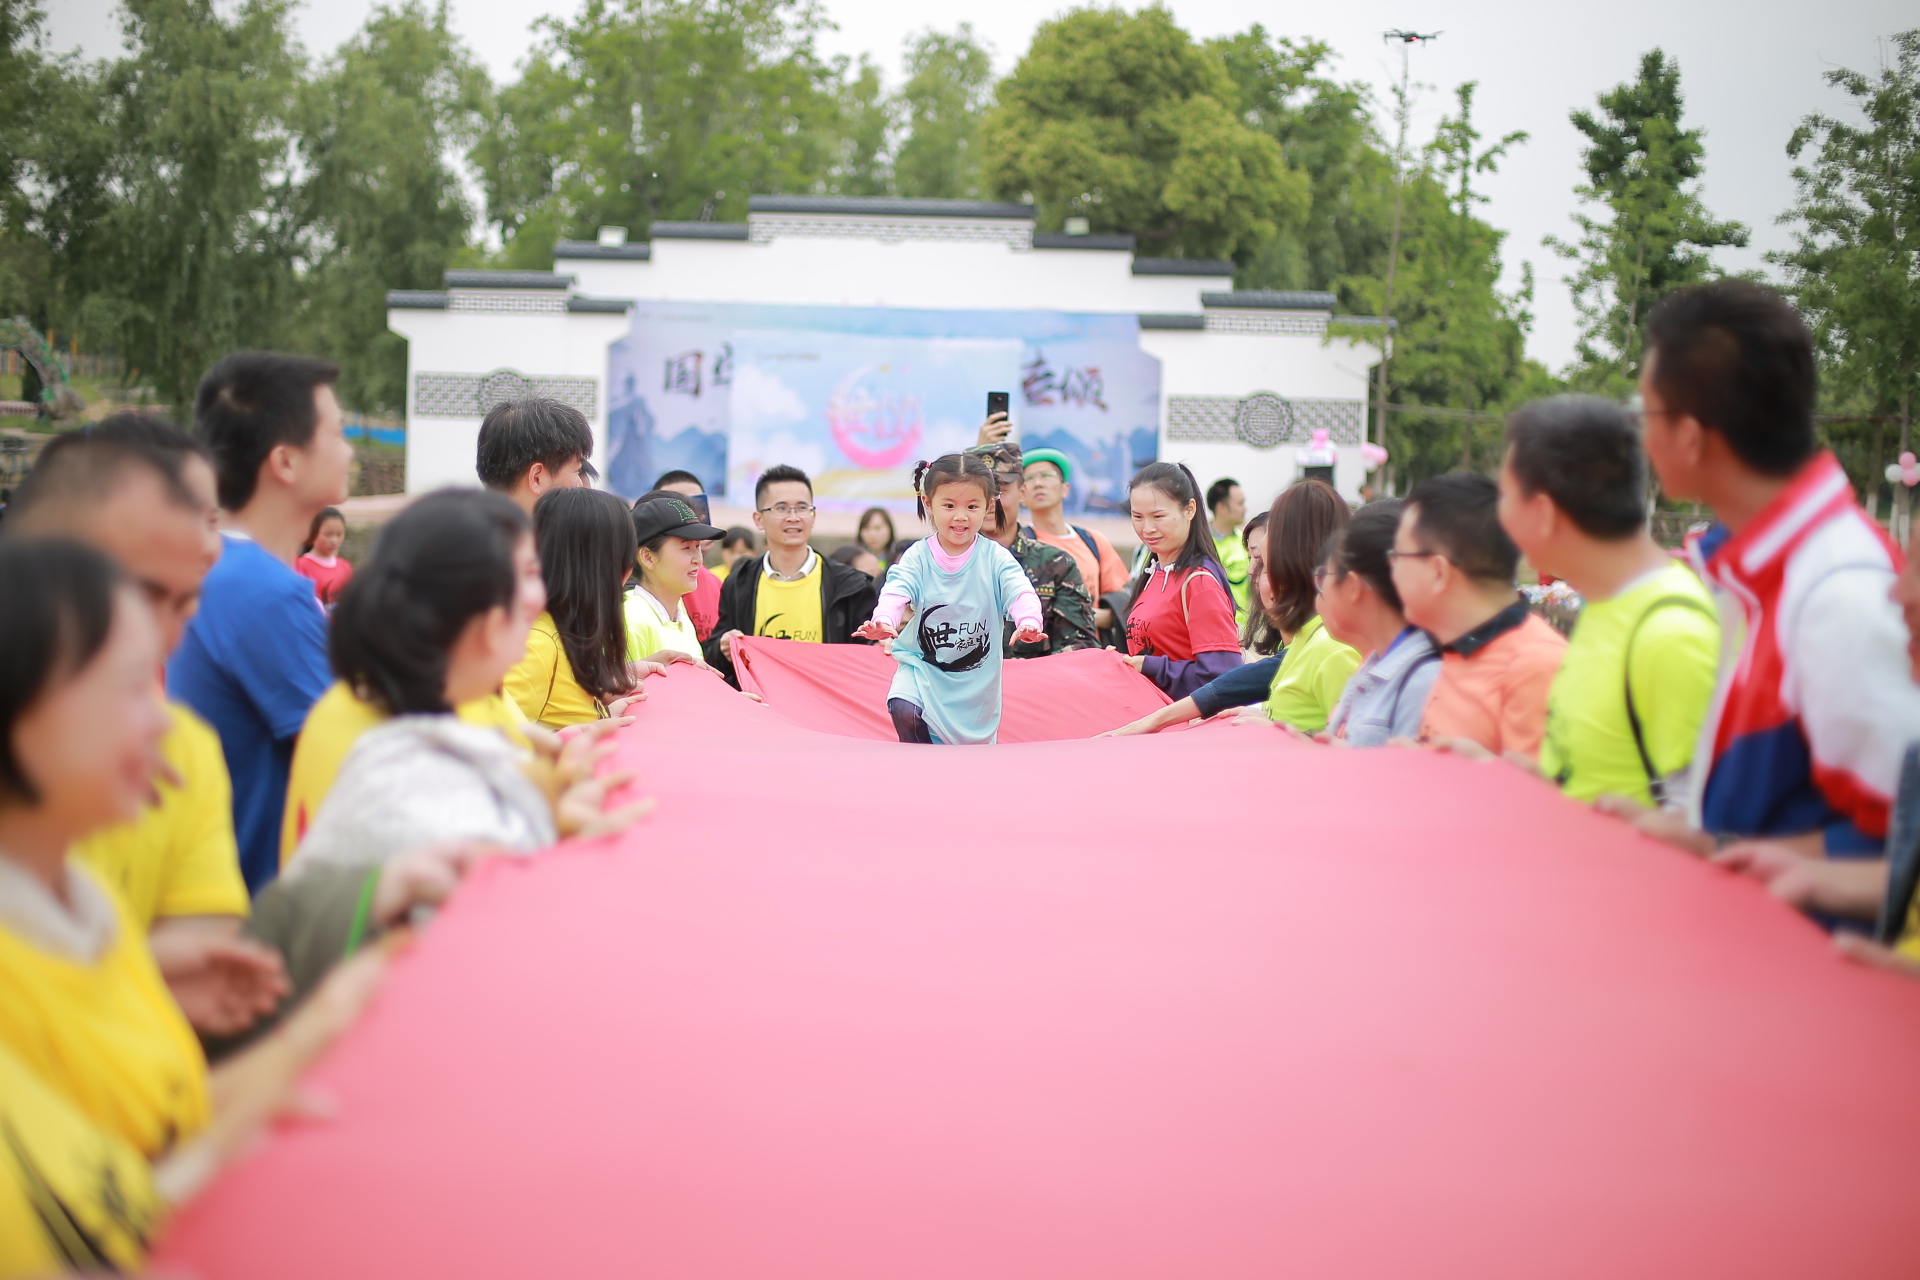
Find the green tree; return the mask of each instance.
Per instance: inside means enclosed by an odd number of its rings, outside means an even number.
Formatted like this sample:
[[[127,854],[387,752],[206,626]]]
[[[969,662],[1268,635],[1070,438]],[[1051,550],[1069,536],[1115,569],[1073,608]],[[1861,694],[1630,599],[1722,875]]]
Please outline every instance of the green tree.
[[[853,76],[844,80],[839,90],[840,111],[839,148],[827,182],[837,194],[859,197],[885,196],[894,193],[894,161],[892,153],[892,136],[898,105],[885,91],[878,68],[863,55]]]
[[[1133,233],[1145,254],[1224,259],[1302,222],[1310,201],[1308,179],[1289,167],[1277,141],[1238,119],[1239,91],[1219,59],[1194,41],[1157,5],[1131,15],[1119,10],[1080,9],[1043,24],[982,124],[985,185],[1003,199],[1034,195],[1042,228],[1059,230],[1067,216],[1085,216],[1094,231]]]
[[[53,287],[61,317],[94,344],[116,347],[133,367],[147,372],[160,399],[182,414],[205,367],[228,350],[269,343],[280,329],[294,290],[295,235],[288,121],[299,65],[289,39],[286,0],[243,0],[224,18],[209,0],[127,0],[123,22],[128,55],[76,78],[86,120],[66,119],[71,153],[42,167],[47,190],[37,220],[56,257]]]
[[[1575,189],[1581,199],[1602,206],[1604,218],[1573,215],[1581,234],[1575,243],[1549,239],[1556,252],[1580,265],[1570,281],[1582,323],[1576,381],[1597,388],[1624,390],[1637,377],[1646,317],[1653,303],[1667,292],[1716,275],[1709,253],[1716,247],[1747,245],[1748,231],[1741,223],[1716,221],[1707,212],[1696,191],[1706,156],[1700,129],[1682,129],[1683,101],[1678,64],[1656,48],[1642,56],[1638,78],[1599,95],[1599,114],[1573,111],[1570,121],[1588,140],[1583,159],[1588,181]]]
[[[1208,42],[1239,90],[1239,116],[1248,125],[1277,139],[1290,166],[1309,177],[1311,200],[1305,219],[1240,252],[1237,286],[1250,289],[1334,289],[1342,278],[1376,271],[1388,248],[1393,168],[1371,119],[1367,90],[1361,84],[1337,82],[1324,73],[1333,51],[1322,41],[1273,38],[1257,24],[1244,33]]]
[[[500,92],[495,116],[474,152],[491,218],[499,226],[511,265],[546,266],[553,241],[566,235],[589,236],[599,224],[625,225],[640,237],[655,219],[744,219],[748,194],[831,190],[836,169],[848,162],[844,60],[825,61],[814,46],[825,20],[807,0],[590,0],[573,21],[543,20],[545,35],[518,82]]]
[[[387,330],[384,294],[388,288],[437,289],[443,272],[467,246],[475,218],[453,160],[478,139],[489,104],[489,80],[449,29],[445,0],[430,11],[420,0],[405,0],[396,7],[380,6],[300,94],[298,143],[305,173],[298,204],[307,269],[289,344],[336,358],[344,365],[339,394],[353,408],[392,412],[404,408],[405,341]]]
[[[1866,403],[1875,419],[1871,445],[1854,469],[1871,491],[1883,483],[1884,418],[1893,417],[1897,431],[1894,453],[1911,448],[1914,399],[1920,384],[1920,28],[1892,37],[1895,60],[1875,77],[1843,68],[1826,73],[1828,82],[1851,97],[1865,119],[1858,125],[1817,113],[1804,119],[1786,147],[1796,164],[1797,202],[1781,221],[1797,224],[1794,248],[1768,257],[1785,268],[1788,286],[1812,324],[1833,391]]]
[[[974,198],[980,194],[980,124],[993,94],[990,52],[977,40],[970,25],[962,22],[953,34],[928,30],[908,40],[906,59],[907,78],[898,96],[907,131],[893,168],[899,192],[909,197]]]
[[[1502,233],[1475,214],[1487,197],[1473,185],[1478,176],[1494,172],[1509,149],[1525,140],[1525,133],[1513,133],[1486,147],[1472,119],[1474,83],[1456,89],[1456,113],[1444,118],[1405,185],[1402,240],[1394,283],[1392,357],[1385,370],[1385,401],[1406,406],[1432,406],[1433,412],[1406,411],[1390,416],[1386,442],[1397,474],[1409,482],[1457,467],[1491,467],[1498,410],[1547,388],[1545,374],[1523,354],[1532,292],[1531,270],[1523,268],[1521,289],[1509,295],[1500,291]],[[1385,310],[1385,272],[1343,282],[1372,311]]]
[[[0,0],[0,316],[36,312],[32,318],[44,326],[50,259],[45,242],[34,230],[35,214],[33,194],[43,158],[66,130],[62,116],[72,116],[71,68],[44,54],[44,9],[34,0]]]

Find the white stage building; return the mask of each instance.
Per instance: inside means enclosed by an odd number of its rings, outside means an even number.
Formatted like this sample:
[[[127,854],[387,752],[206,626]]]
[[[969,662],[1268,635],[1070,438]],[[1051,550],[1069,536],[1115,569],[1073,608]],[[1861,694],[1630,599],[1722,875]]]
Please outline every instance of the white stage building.
[[[637,305],[686,303],[993,313],[1038,312],[1137,318],[1139,350],[1159,360],[1158,457],[1188,463],[1203,485],[1223,474],[1239,479],[1256,505],[1313,469],[1354,500],[1364,479],[1368,378],[1379,351],[1370,341],[1328,334],[1333,294],[1233,292],[1231,263],[1137,257],[1133,237],[1038,233],[1032,206],[961,201],[754,196],[747,223],[654,223],[649,243],[629,243],[620,229],[605,228],[597,242],[561,242],[552,272],[448,271],[443,290],[389,293],[389,328],[409,340],[407,492],[474,482],[475,437],[483,414],[496,402],[531,392],[554,396],[578,407],[595,426],[597,460],[607,467],[611,347],[633,331]]]

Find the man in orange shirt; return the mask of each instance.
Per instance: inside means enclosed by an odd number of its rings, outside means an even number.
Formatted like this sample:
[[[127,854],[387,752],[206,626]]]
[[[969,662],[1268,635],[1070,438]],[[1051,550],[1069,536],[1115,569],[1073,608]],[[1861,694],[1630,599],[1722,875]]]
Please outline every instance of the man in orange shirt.
[[[1421,739],[1437,745],[1463,738],[1492,753],[1524,757],[1531,765],[1544,735],[1549,690],[1566,648],[1566,640],[1518,598],[1514,581],[1520,554],[1498,521],[1498,489],[1492,479],[1459,471],[1425,480],[1408,494],[1389,560],[1408,621],[1430,633],[1442,655],[1442,667],[1428,700]]]

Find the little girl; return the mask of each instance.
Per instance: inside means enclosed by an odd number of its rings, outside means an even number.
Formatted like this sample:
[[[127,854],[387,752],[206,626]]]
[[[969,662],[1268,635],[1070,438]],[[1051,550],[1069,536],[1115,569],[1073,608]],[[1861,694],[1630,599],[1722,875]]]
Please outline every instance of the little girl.
[[[935,537],[914,543],[890,570],[873,615],[854,634],[865,640],[893,640],[892,655],[898,664],[887,707],[903,743],[978,744],[995,742],[1001,715],[1002,618],[1011,617],[1016,626],[1013,641],[1036,642],[1042,639],[1040,601],[1019,562],[999,543],[978,537],[990,506],[999,501],[997,483],[986,461],[973,455],[951,454],[915,468],[916,510],[935,525]],[[898,635],[900,620],[911,605],[915,622],[909,633]]]
[[[314,518],[302,552],[294,564],[296,572],[314,582],[317,598],[330,610],[338,601],[340,593],[352,578],[353,565],[338,556],[347,532],[343,513],[335,507],[326,507]]]

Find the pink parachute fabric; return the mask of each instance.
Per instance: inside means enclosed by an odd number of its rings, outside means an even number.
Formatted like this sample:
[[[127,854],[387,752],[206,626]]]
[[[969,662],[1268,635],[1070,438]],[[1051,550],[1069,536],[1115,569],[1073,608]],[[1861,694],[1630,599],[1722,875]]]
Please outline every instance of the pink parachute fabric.
[[[868,700],[886,672],[871,653],[765,646],[747,659],[766,707],[685,666],[658,680],[618,753],[660,808],[622,838],[484,866],[393,971],[374,1007],[313,1074],[339,1117],[281,1130],[178,1217],[157,1261],[207,1278],[636,1276],[675,1280],[1059,1280],[1063,1277],[1528,1277],[1892,1275],[1910,1273],[1920,1145],[1920,986],[1843,963],[1820,933],[1750,884],[1635,836],[1506,767],[1411,751],[1314,748],[1260,727],[943,750],[887,742]],[[1083,654],[1009,670],[1008,738],[1076,717],[1090,733],[1155,704],[1121,663]]]

